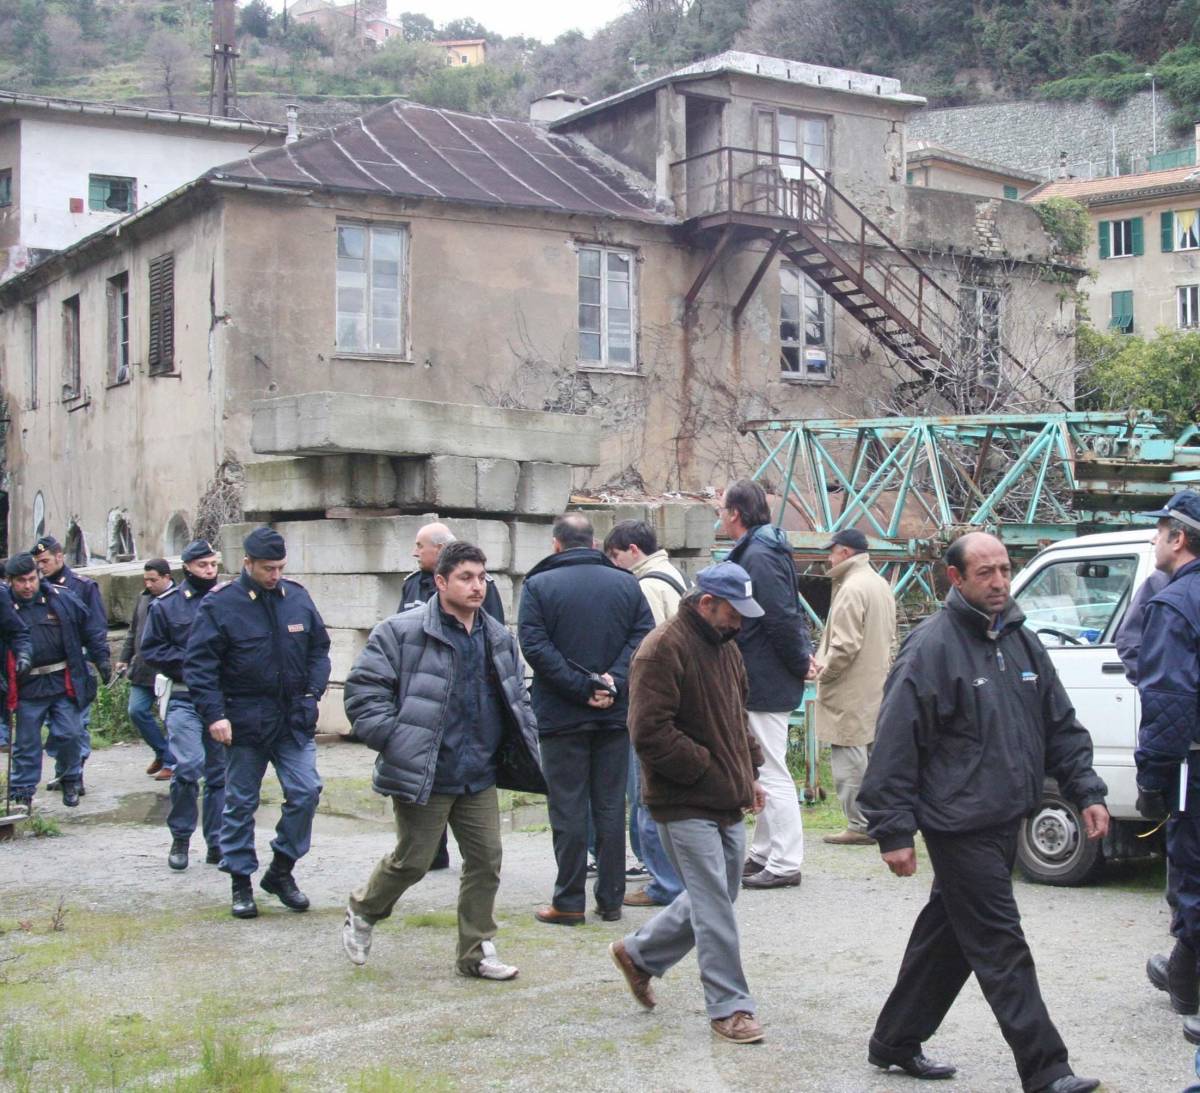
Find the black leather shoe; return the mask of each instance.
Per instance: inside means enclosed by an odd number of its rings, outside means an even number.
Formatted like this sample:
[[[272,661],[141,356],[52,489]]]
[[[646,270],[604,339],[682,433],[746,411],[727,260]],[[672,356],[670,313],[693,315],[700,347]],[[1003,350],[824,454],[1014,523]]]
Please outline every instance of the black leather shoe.
[[[1200,1009],[1200,974],[1197,969],[1197,959],[1195,951],[1181,940],[1177,940],[1167,962],[1167,990],[1170,996],[1172,1009],[1177,1013],[1184,1015],[1195,1015]]]
[[[206,864],[215,865],[219,865],[222,860],[222,853],[218,846],[208,846],[205,859]]]
[[[776,874],[768,869],[764,868],[748,876],[743,874],[742,888],[750,890],[782,888],[800,886],[802,878],[800,870],[790,874]]]
[[[1164,992],[1168,991],[1168,955],[1159,953],[1148,958],[1146,965],[1146,974],[1149,981],[1156,989]]]
[[[64,782],[62,785],[62,798],[64,806],[73,808],[78,806],[81,794],[79,785],[75,783],[70,783]]]
[[[1089,1093],[1100,1086],[1100,1079],[1084,1078],[1074,1075],[1066,1075],[1059,1078],[1044,1088],[1038,1093]]]
[[[167,861],[169,868],[176,871],[182,871],[187,869],[189,862],[189,840],[185,838],[175,837],[172,842]]]
[[[47,783],[46,786],[47,791],[53,792],[60,791],[62,787],[61,780],[57,777]]]
[[[231,912],[234,917],[247,919],[257,917],[258,909],[254,899],[250,877],[246,875],[234,875],[232,877],[232,895]]]
[[[873,1050],[869,1050],[868,1057],[870,1063],[884,1070],[895,1067],[917,1079],[936,1080],[952,1078],[956,1073],[956,1067],[946,1064],[939,1064],[929,1059],[921,1051],[903,1060],[885,1057]]]
[[[291,873],[277,872],[273,869],[269,869],[264,875],[260,883],[262,890],[278,897],[284,906],[294,911],[301,912],[308,910],[311,902],[298,888]]]
[[[595,912],[601,920],[609,922],[619,921],[622,917],[622,912],[621,908],[602,909],[597,906]]]

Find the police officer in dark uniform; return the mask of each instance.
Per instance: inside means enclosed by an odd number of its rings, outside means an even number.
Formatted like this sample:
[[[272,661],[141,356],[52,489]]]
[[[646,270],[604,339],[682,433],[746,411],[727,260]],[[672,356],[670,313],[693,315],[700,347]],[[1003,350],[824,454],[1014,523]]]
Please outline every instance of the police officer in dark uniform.
[[[30,805],[41,773],[41,726],[47,721],[58,743],[57,760],[61,765],[63,803],[69,807],[78,806],[82,776],[83,711],[96,695],[96,679],[87,669],[85,656],[94,663],[101,679],[107,684],[113,674],[105,632],[97,628],[95,618],[69,591],[40,578],[32,555],[24,552],[9,559],[5,567],[15,608],[32,635],[32,658],[24,679],[19,681],[13,754],[12,797]]]
[[[322,786],[316,767],[315,734],[319,701],[330,677],[329,636],[313,602],[304,587],[281,576],[287,560],[284,539],[270,527],[258,527],[244,539],[243,570],[235,580],[217,587],[202,600],[192,625],[184,667],[184,679],[196,711],[214,739],[226,747],[226,793],[220,833],[222,868],[232,876],[232,915],[244,919],[258,915],[250,881],[258,865],[254,842],[254,817],[267,764],[273,764],[285,797],[272,846],[275,857],[259,885],[293,910],[305,911],[310,903],[293,880],[292,867],[309,850],[312,824]]]
[[[170,868],[180,872],[188,867],[190,839],[197,825],[200,779],[204,781],[202,830],[207,847],[206,863],[218,864],[221,859],[219,836],[225,792],[225,748],[209,734],[184,681],[185,656],[192,625],[203,598],[216,586],[219,563],[217,553],[206,540],[195,540],[184,549],[181,556],[185,572],[182,582],[151,602],[141,643],[141,657],[153,671],[171,680],[165,720],[172,754],[176,761],[170,787],[171,805],[166,822],[173,839],[167,861]]]
[[[104,658],[108,657],[107,641],[108,619],[98,584],[92,579],[74,572],[65,562],[64,548],[54,536],[43,536],[33,547],[31,553],[42,578],[57,587],[66,589],[79,601],[91,617],[91,625],[104,635]],[[65,764],[59,757],[58,739],[52,724],[45,745],[45,752],[55,759],[55,778],[46,787],[51,790],[60,789]],[[82,778],[82,767],[91,753],[89,724],[91,699],[82,710],[82,723],[83,727],[79,789],[80,797],[86,793]]]
[[[1146,604],[1141,645],[1137,662],[1137,681],[1142,711],[1136,759],[1139,813],[1151,819],[1167,818],[1167,849],[1172,885],[1176,896],[1170,931],[1177,941],[1166,966],[1166,985],[1175,1012],[1194,1015],[1200,1003],[1197,962],[1200,958],[1200,694],[1200,492],[1187,490],[1176,493],[1163,509],[1144,514],[1159,520],[1153,544],[1156,568],[1168,575],[1168,583]],[[1185,1016],[1184,1035],[1200,1044],[1200,1019]]]
[[[32,652],[31,637],[28,628],[15,609],[8,584],[0,583],[0,698],[7,696],[10,690],[30,669]],[[6,713],[0,720],[0,751],[7,750],[11,744],[9,733],[9,719]]]

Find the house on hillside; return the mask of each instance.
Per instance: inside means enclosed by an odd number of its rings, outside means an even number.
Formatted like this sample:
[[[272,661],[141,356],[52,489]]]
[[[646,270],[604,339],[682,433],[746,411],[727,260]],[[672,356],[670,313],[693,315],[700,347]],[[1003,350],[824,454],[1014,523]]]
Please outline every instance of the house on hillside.
[[[301,25],[314,26],[329,37],[347,36],[380,46],[393,37],[402,37],[403,27],[387,17],[387,0],[352,0],[340,2],[336,0],[292,0],[287,17]]]
[[[913,141],[908,146],[906,160],[906,182],[911,185],[1013,200],[1018,199],[1044,181],[1044,177],[965,154],[925,141]]]
[[[52,530],[105,557],[120,531],[141,556],[175,549],[188,538],[213,476],[251,458],[249,405],[259,398],[327,390],[587,414],[603,422],[602,461],[579,486],[638,480],[654,491],[719,485],[761,458],[738,431],[744,420],[862,415],[982,405],[1010,390],[1031,402],[1070,396],[1063,369],[1073,356],[1072,319],[1048,240],[1033,209],[1020,203],[905,185],[905,121],[924,102],[882,77],[732,52],[590,104],[554,99],[577,108],[542,124],[476,116],[396,100],[340,127],[223,165],[122,222],[121,232],[97,232],[0,287],[0,340],[9,410],[8,459],[12,542]]]
[[[459,39],[457,40],[440,40],[429,43],[433,46],[443,49],[446,55],[446,64],[452,66],[482,65],[486,63],[486,39]]]
[[[217,165],[237,157],[283,145],[287,128],[250,121],[31,95],[23,92],[0,91],[0,281],[16,275],[47,256],[121,220]]]
[[[1089,312],[1096,327],[1153,338],[1159,329],[1194,329],[1200,326],[1200,173],[1194,165],[1090,180],[1065,178],[1043,184],[1025,198],[1034,203],[1053,197],[1070,197],[1087,207],[1094,228],[1085,259],[1097,276],[1086,288]]]

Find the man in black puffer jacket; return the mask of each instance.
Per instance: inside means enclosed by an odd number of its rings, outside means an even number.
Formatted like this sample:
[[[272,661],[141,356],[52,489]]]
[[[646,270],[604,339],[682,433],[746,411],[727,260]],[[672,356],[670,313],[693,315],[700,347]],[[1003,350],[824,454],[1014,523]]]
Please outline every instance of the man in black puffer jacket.
[[[541,922],[574,926],[584,921],[588,809],[595,827],[598,874],[595,886],[596,909],[604,920],[619,920],[625,887],[625,786],[628,768],[627,681],[632,654],[654,626],[653,616],[635,577],[593,547],[593,528],[583,513],[570,513],[556,519],[553,529],[554,553],[537,564],[526,577],[520,604],[519,633],[522,649],[534,673],[533,698],[549,795],[549,813],[558,871],[552,905],[535,912]]]
[[[391,797],[398,839],[396,848],[379,862],[367,883],[351,895],[342,934],[344,948],[353,964],[366,963],[375,923],[389,916],[402,893],[425,877],[448,821],[464,858],[458,903],[458,973],[494,981],[515,978],[518,969],[499,961],[493,941],[495,935],[494,902],[500,879],[501,845],[497,787],[545,793],[538,765],[536,731],[515,642],[509,631],[481,610],[486,586],[483,551],[467,542],[452,542],[443,548],[435,570],[436,594],[423,605],[390,618],[376,626],[347,676],[344,702],[357,737],[378,752],[373,780],[375,791]]]

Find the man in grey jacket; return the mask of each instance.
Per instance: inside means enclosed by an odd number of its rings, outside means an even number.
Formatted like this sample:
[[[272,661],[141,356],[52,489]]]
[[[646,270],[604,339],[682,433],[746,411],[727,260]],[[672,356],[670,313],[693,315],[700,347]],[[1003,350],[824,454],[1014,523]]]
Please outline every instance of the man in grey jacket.
[[[146,664],[141,651],[142,639],[151,602],[174,587],[169,564],[165,559],[158,558],[145,561],[143,575],[144,589],[137,602],[116,668],[118,672],[127,670],[130,687],[128,705],[128,715],[145,742],[153,751],[155,757],[145,772],[160,781],[170,781],[175,764],[166,736],[160,727],[154,712],[155,700],[154,688],[156,671]]]
[[[388,619],[376,626],[345,680],[345,708],[357,737],[378,752],[373,781],[376,792],[392,797],[397,836],[397,847],[380,861],[366,884],[351,894],[341,940],[351,962],[364,965],[370,949],[374,924],[388,917],[401,895],[426,875],[448,821],[464,859],[458,902],[458,974],[492,980],[514,979],[519,969],[501,962],[496,954],[494,908],[502,857],[497,786],[545,793],[537,758],[536,732],[516,644],[510,632],[483,611],[486,557],[478,547],[459,541],[444,546],[435,570],[436,594],[421,606]]]

